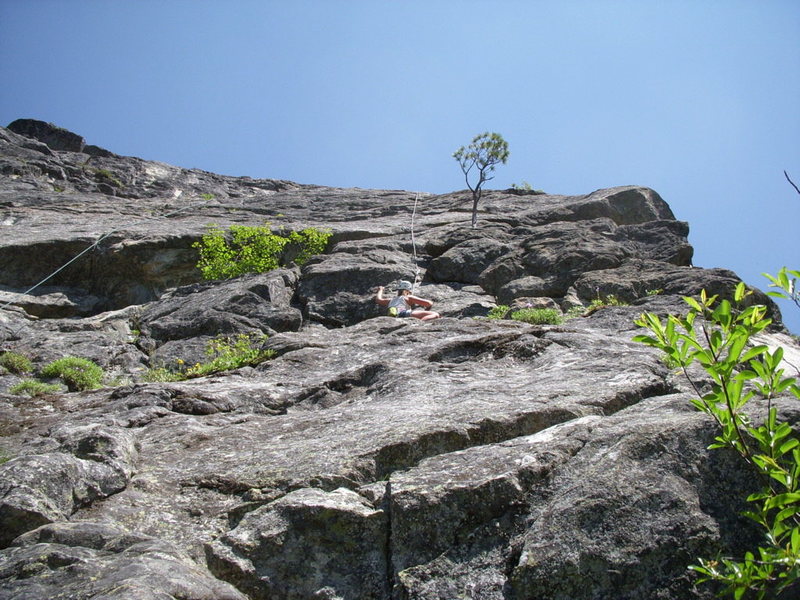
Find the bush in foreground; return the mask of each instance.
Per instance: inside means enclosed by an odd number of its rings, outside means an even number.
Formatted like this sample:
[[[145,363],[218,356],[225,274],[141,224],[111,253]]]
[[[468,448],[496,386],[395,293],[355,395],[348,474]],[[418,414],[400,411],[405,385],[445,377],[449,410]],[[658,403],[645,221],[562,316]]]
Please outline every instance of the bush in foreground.
[[[51,362],[42,369],[41,375],[46,378],[60,378],[67,386],[70,391],[85,391],[99,388],[102,384],[104,373],[101,367],[89,359],[68,356]]]

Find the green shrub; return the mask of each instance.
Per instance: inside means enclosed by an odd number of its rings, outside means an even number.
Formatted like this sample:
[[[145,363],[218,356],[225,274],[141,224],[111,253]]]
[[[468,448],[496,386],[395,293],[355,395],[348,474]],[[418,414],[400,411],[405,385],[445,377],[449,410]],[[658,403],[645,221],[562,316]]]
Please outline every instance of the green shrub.
[[[123,188],[124,184],[113,173],[106,169],[96,169],[95,172],[95,181],[102,183],[106,183],[114,187],[119,188]]]
[[[532,185],[528,181],[523,180],[521,184],[512,183],[510,190],[515,193],[527,195],[544,195],[545,193],[542,189],[534,189]]]
[[[611,294],[604,297],[599,296],[592,301],[589,306],[587,310],[592,312],[597,310],[601,308],[612,306],[627,306],[627,303],[619,299],[615,295]]]
[[[32,397],[52,394],[60,392],[62,388],[58,385],[54,384],[48,384],[38,380],[27,378],[14,385],[9,388],[9,393],[13,395],[26,395]]]
[[[691,402],[695,408],[715,420],[719,433],[709,449],[725,448],[736,452],[750,468],[760,489],[746,498],[752,509],[742,513],[764,529],[764,543],[753,552],[747,551],[741,560],[720,555],[712,559],[700,558],[698,565],[689,566],[700,575],[699,581],[714,581],[724,586],[723,593],[737,598],[776,598],[800,578],[800,439],[789,423],[779,422],[773,400],[780,395],[793,395],[800,400],[800,388],[795,377],[785,377],[782,362],[784,350],[780,346],[771,352],[767,346],[754,344],[753,337],[767,328],[771,323],[764,305],[741,308],[748,293],[743,282],[736,287],[733,304],[702,292],[698,299],[687,297],[688,313],[683,317],[670,315],[663,321],[654,313],[643,313],[635,324],[648,330],[648,334],[634,336],[634,340],[660,350],[671,367],[680,368],[698,395]],[[756,426],[745,408],[749,401],[757,395],[767,400],[761,425]],[[701,365],[713,382],[707,389],[693,379],[688,367],[696,361]],[[777,287],[786,290],[789,283],[773,277]]]
[[[768,295],[793,301],[800,308],[800,285],[797,284],[800,279],[800,270],[791,270],[783,266],[776,276],[771,275],[767,273],[762,274],[770,280],[769,288],[779,288],[782,291],[769,291]]]
[[[41,372],[42,377],[60,378],[67,386],[70,391],[83,391],[95,389],[101,387],[104,374],[102,368],[92,361],[84,358],[68,356],[63,358],[55,360],[44,367]]]
[[[564,322],[564,316],[559,310],[552,308],[525,308],[515,311],[511,315],[511,319],[531,324],[560,324]]]
[[[177,362],[181,370],[172,370],[165,367],[158,367],[148,370],[141,380],[148,382],[168,382],[183,381],[187,379],[207,376],[216,373],[248,366],[254,366],[275,356],[274,351],[260,349],[267,336],[262,334],[240,334],[236,336],[221,336],[209,341],[206,347],[206,354],[210,357],[208,361],[196,364],[187,368],[183,368],[184,362],[181,358]]]
[[[488,318],[494,320],[504,319],[510,309],[509,305],[497,305],[490,310],[487,315]]]
[[[5,368],[8,371],[15,374],[21,374],[33,372],[33,364],[28,358],[21,354],[12,351],[8,351],[0,354],[0,366]]]
[[[207,346],[206,353],[211,359],[210,361],[196,364],[185,371],[185,377],[190,378],[206,376],[215,373],[248,366],[254,366],[274,356],[274,351],[259,348],[267,337],[263,335],[256,335],[240,334],[234,338],[227,336],[222,336],[210,341]]]
[[[142,377],[142,381],[152,383],[161,382],[159,383],[182,381],[186,379],[185,375],[181,372],[170,371],[170,370],[164,367],[157,367],[148,370]]]
[[[572,306],[564,315],[564,320],[566,321],[577,318],[583,317],[587,310],[583,307],[578,305],[579,306]]]
[[[294,231],[286,235],[272,233],[268,226],[256,227],[232,225],[227,232],[216,225],[209,225],[207,232],[199,241],[194,243],[191,247],[198,249],[200,256],[197,266],[205,279],[227,279],[250,273],[259,273],[269,271],[280,267],[283,256],[290,255],[297,264],[301,265],[314,255],[322,253],[326,247],[332,233],[312,228],[308,228],[298,232]]]
[[[323,253],[327,246],[332,233],[329,231],[323,231],[313,228],[307,228],[298,232],[292,231],[288,237],[290,246],[294,246],[298,249],[297,254],[293,259],[296,264],[301,265],[308,261],[312,257]]]
[[[5,450],[1,449],[0,450],[0,465],[5,463],[9,461],[12,457],[8,454],[7,454]]]

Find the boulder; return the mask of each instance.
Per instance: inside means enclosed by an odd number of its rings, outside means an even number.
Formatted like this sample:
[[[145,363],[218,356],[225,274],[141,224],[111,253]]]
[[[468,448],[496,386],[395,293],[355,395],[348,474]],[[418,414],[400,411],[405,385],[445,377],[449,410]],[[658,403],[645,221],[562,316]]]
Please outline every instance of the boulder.
[[[386,514],[381,509],[376,509],[363,497],[351,490],[340,488],[329,492],[313,489],[299,489],[247,514],[236,527],[207,549],[210,569],[221,579],[232,582],[254,600],[278,597],[290,599],[345,597],[365,600],[389,596],[386,553],[389,531]]]
[[[520,537],[510,577],[513,598],[527,598],[537,594],[552,598],[696,598],[696,593],[691,588],[692,574],[685,568],[699,557],[711,557],[721,550],[738,554],[759,541],[758,528],[738,513],[745,509],[744,494],[754,490],[753,481],[740,469],[734,456],[724,453],[709,453],[706,448],[713,438],[704,417],[688,408],[687,396],[644,402],[600,423],[575,458],[556,470],[546,500],[534,504],[533,521]],[[593,582],[591,587],[578,583],[576,572]],[[635,433],[628,426],[631,422],[636,422]],[[714,484],[706,485],[713,477],[718,477]]]
[[[136,319],[141,336],[138,341],[139,345],[148,349],[152,364],[173,364],[177,359],[189,364],[207,361],[205,350],[208,341],[219,336],[235,337],[241,334],[273,335],[277,332],[299,330],[303,321],[301,310],[291,304],[299,276],[297,271],[283,269],[264,274],[245,276],[224,282],[195,284],[177,289],[164,296],[161,301],[145,306]]]
[[[9,130],[21,135],[35,139],[45,144],[52,150],[60,151],[79,152],[83,151],[85,145],[85,141],[81,136],[53,124],[33,119],[17,119],[8,125]]]
[[[476,237],[457,244],[432,260],[428,272],[429,276],[436,281],[449,282],[457,282],[469,284],[478,284],[481,273],[500,257],[508,255],[513,249],[513,245],[486,237]]]
[[[47,524],[16,539],[13,546],[0,556],[0,592],[18,600],[37,600],[43,598],[67,597],[76,599],[105,598],[120,600],[155,600],[168,597],[190,600],[246,600],[246,596],[230,585],[216,579],[195,563],[184,553],[169,542],[134,533],[106,523],[84,522]]]
[[[90,316],[98,313],[98,306],[102,300],[96,296],[86,294],[81,290],[72,290],[63,287],[55,288],[40,285],[35,294],[29,294],[14,292],[0,291],[0,303],[7,305],[12,305],[20,307],[29,315],[42,318],[65,318],[75,316]]]
[[[0,465],[0,547],[5,547],[18,535],[44,524],[66,519],[78,508],[124,489],[134,472],[134,464],[138,456],[138,448],[134,437],[126,431],[95,425],[77,427],[66,425],[59,428],[51,436],[60,443],[59,452],[21,456]]]

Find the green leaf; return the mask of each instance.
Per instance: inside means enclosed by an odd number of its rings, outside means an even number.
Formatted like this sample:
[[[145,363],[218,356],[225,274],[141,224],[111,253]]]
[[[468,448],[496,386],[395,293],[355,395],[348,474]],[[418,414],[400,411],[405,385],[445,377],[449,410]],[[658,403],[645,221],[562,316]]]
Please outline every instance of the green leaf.
[[[789,299],[788,295],[782,292],[774,291],[768,291],[767,294],[768,296],[784,299]]]
[[[744,363],[768,351],[770,349],[765,345],[758,345],[746,351],[741,357],[740,362]]]
[[[787,493],[778,494],[766,501],[764,505],[766,509],[778,508],[784,506],[794,503],[800,502],[800,493],[796,492],[789,492]]]
[[[734,297],[735,302],[740,303],[744,298],[746,294],[746,287],[744,282],[739,282],[735,290]]]
[[[693,298],[684,295],[683,299],[691,308],[699,312],[702,312],[702,308],[700,304]]]
[[[662,345],[661,342],[650,336],[642,335],[637,335],[632,338],[632,342],[633,341],[646,344],[646,345],[658,347]]]

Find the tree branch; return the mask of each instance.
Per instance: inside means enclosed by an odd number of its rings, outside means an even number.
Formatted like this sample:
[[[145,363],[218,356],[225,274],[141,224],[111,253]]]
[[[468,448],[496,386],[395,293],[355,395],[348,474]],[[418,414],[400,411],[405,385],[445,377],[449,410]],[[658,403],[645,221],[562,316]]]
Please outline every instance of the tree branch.
[[[784,174],[786,178],[789,182],[800,195],[800,189],[791,179],[786,171],[787,170],[784,170]]]

